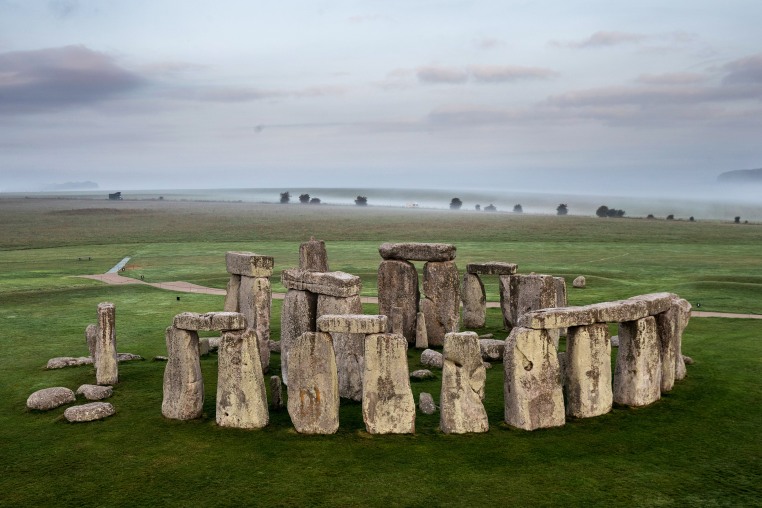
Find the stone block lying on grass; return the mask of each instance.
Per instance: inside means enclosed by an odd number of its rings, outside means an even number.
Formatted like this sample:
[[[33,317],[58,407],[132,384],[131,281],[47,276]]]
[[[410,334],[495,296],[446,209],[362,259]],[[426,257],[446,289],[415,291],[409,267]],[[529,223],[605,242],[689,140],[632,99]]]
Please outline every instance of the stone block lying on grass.
[[[77,389],[76,394],[79,395],[84,395],[87,400],[96,401],[111,397],[113,394],[113,388],[110,386],[104,386],[88,384],[83,384]]]
[[[115,414],[115,409],[112,404],[103,402],[92,402],[86,404],[69,407],[64,412],[64,418],[68,421],[73,423],[82,422],[87,422],[104,419]]]
[[[26,401],[26,405],[28,409],[47,411],[75,401],[75,394],[71,389],[64,387],[52,387],[39,390],[31,394]]]

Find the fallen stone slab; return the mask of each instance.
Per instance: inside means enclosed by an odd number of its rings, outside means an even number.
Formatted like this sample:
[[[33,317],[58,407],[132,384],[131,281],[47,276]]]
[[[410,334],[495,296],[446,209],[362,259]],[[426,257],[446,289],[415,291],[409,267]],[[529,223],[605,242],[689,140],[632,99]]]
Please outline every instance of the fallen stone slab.
[[[289,289],[308,291],[317,294],[338,297],[347,297],[359,295],[362,287],[360,277],[343,272],[313,272],[305,270],[295,269],[282,270],[281,279],[283,286]]]
[[[587,306],[593,313],[596,322],[605,323],[619,323],[638,320],[649,316],[648,305],[645,301],[628,299],[616,301],[598,303]]]
[[[441,369],[444,361],[442,353],[434,350],[429,349],[425,349],[421,354],[420,363],[426,366]]]
[[[89,357],[58,357],[48,360],[46,367],[46,369],[57,369],[74,366],[88,365],[92,365],[94,363],[93,358],[88,356]]]
[[[450,244],[432,243],[383,243],[379,248],[379,253],[383,259],[391,259],[417,261],[450,261],[456,258],[456,247]]]
[[[493,361],[502,361],[504,355],[505,345],[505,340],[487,339],[479,339],[479,346],[481,354],[483,360],[488,362]]]
[[[672,307],[675,300],[679,298],[676,294],[667,292],[662,292],[660,293],[655,293],[639,295],[629,298],[629,300],[633,300],[642,301],[646,303],[648,315],[652,315],[653,316],[667,311]]]
[[[488,370],[492,368],[492,363],[491,363],[487,361],[483,361],[484,368]]]
[[[130,353],[119,353],[118,352],[117,357],[118,362],[137,361],[141,361],[145,359],[141,356],[136,354]]]
[[[430,370],[426,369],[420,369],[414,371],[410,373],[410,378],[416,380],[420,380],[418,381],[424,380],[435,379],[436,377]]]
[[[252,277],[269,277],[273,274],[274,258],[270,256],[265,256],[250,252],[231,252],[226,252],[226,263],[227,273]]]
[[[84,395],[87,400],[96,401],[111,397],[113,394],[113,387],[88,384],[83,384],[76,390],[76,395]]]
[[[466,266],[466,272],[470,274],[479,275],[512,275],[516,273],[518,268],[517,264],[504,262],[484,262],[482,263],[468,263]]]
[[[318,331],[327,332],[351,333],[364,334],[378,334],[386,332],[388,319],[386,315],[343,314],[337,315],[327,314],[320,316],[317,320],[317,325]]]
[[[418,405],[421,412],[427,415],[431,415],[435,413],[437,409],[431,394],[426,392],[421,392],[419,396],[419,403]]]
[[[577,306],[575,307],[563,307],[542,309],[525,313],[519,320],[518,324],[520,327],[536,329],[559,329],[564,328],[590,325],[595,323],[597,316],[594,310],[587,306]]]
[[[64,411],[64,418],[68,421],[74,423],[87,422],[104,419],[115,414],[115,409],[112,404],[104,402],[94,402],[70,407]]]
[[[173,320],[173,326],[179,329],[195,331],[225,331],[246,329],[247,323],[243,314],[236,312],[211,312],[203,314],[188,312],[184,312],[175,316]]]
[[[29,409],[46,411],[75,401],[75,394],[71,389],[64,387],[52,387],[39,390],[31,394],[26,401],[26,407]]]

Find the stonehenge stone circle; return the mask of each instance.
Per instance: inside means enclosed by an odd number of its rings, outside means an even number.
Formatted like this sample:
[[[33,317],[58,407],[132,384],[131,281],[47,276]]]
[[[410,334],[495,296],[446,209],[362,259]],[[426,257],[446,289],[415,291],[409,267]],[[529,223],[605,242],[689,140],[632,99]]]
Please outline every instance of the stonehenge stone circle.
[[[104,402],[92,402],[86,404],[69,407],[64,412],[64,418],[68,421],[73,423],[84,422],[88,422],[102,419],[114,415],[116,411],[112,404]]]
[[[204,391],[204,385],[200,365],[198,343],[199,339],[197,331],[183,330],[172,326],[166,329],[166,344],[169,358],[164,373],[162,410],[163,416],[170,419],[189,420],[200,417],[203,411]]]
[[[635,407],[648,405],[658,400],[661,393],[661,350],[654,317],[649,316],[637,320],[620,323],[618,333],[620,341],[616,362],[613,386],[614,402]]]
[[[299,252],[299,268],[303,270],[318,272],[329,272],[327,257],[327,253],[324,241],[311,238],[310,240],[301,244]]]
[[[71,389],[64,387],[52,387],[36,391],[29,396],[26,402],[27,409],[46,411],[75,401],[75,394]]]
[[[380,264],[378,270],[378,294],[379,314],[388,316],[392,319],[397,316],[401,317],[402,333],[410,343],[414,342],[416,338],[416,327],[419,296],[419,281],[417,271],[412,263],[402,260],[383,260]]]
[[[478,341],[478,335],[472,331],[461,333],[448,333],[444,339],[444,361],[440,401],[440,428],[445,433],[466,433],[487,432],[489,428],[488,418],[482,402],[484,395],[486,372],[482,362]]]
[[[449,244],[427,243],[383,243],[379,248],[379,252],[382,258],[386,260],[391,259],[413,261],[432,261],[436,262],[449,261],[455,259],[456,253],[456,246]]]
[[[425,315],[428,343],[437,346],[443,345],[443,340],[446,333],[457,332],[459,328],[460,314],[460,280],[457,267],[453,261],[434,262],[430,261],[424,265],[423,284],[423,289],[425,297],[421,300],[420,309]]]
[[[266,426],[269,421],[266,392],[259,354],[259,348],[256,332],[250,328],[243,331],[226,331],[222,335],[218,352],[218,377],[216,401],[216,421],[219,426],[248,429],[257,429]]]
[[[611,343],[607,324],[600,323],[591,325],[572,327],[568,330],[563,372],[564,390],[566,397],[566,415],[576,418],[585,418],[597,416],[607,413],[611,410],[613,401],[611,363]]]
[[[316,329],[317,305],[318,295],[307,291],[293,290],[288,290],[284,297],[281,314],[281,372],[283,384],[288,385],[289,381],[288,373],[289,367],[289,352],[292,346],[302,334]]]
[[[96,371],[96,383],[100,385],[112,385],[118,383],[118,365],[116,339],[115,318],[115,307],[113,303],[105,302],[98,304],[98,333],[96,343],[95,365]]]

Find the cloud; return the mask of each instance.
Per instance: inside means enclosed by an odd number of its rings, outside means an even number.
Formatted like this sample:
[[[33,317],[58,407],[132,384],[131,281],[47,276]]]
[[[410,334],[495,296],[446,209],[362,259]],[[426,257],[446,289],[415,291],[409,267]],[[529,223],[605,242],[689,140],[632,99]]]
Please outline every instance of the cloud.
[[[117,95],[132,91],[144,85],[146,81],[141,76],[119,66],[112,56],[91,50],[84,46],[66,46],[39,50],[9,52],[0,54],[0,107],[0,111],[20,113],[35,112],[96,103]]]
[[[292,90],[280,89],[261,89],[253,87],[219,87],[209,88],[203,87],[178,90],[171,89],[170,97],[177,99],[224,103],[240,103],[283,98],[308,98],[334,96],[340,95],[347,92],[346,88],[328,85],[324,85]]]
[[[531,79],[548,79],[554,77],[558,74],[550,69],[534,67],[485,65],[465,68],[459,68],[435,66],[420,67],[415,71],[419,82],[430,84],[461,84],[470,80],[481,83],[500,83]]]
[[[723,82],[730,85],[741,84],[762,85],[762,52],[754,55],[727,63],[724,68],[728,73]]]
[[[474,42],[478,49],[487,50],[494,49],[504,44],[502,40],[492,37],[484,37],[475,41]]]
[[[52,11],[55,16],[59,18],[65,18],[71,16],[79,10],[79,0],[49,0],[48,4],[48,8]]]
[[[556,43],[554,44],[574,48],[580,48],[584,49],[591,48],[608,47],[626,44],[640,43],[646,40],[648,36],[642,34],[616,31],[597,31],[587,38],[580,41],[573,41],[565,43]]]
[[[429,83],[447,83],[451,84],[456,83],[464,83],[468,80],[468,75],[464,70],[452,68],[433,66],[427,66],[425,67],[419,67],[416,72],[417,77],[420,82]]]
[[[650,74],[642,74],[635,80],[639,83],[650,85],[683,85],[698,84],[707,81],[707,76],[696,73],[682,72],[680,73]]]

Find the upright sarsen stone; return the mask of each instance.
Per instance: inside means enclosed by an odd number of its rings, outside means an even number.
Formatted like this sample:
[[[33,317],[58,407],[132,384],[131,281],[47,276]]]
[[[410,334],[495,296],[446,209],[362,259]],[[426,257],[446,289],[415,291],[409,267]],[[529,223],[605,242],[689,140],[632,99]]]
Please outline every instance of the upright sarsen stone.
[[[103,302],[98,305],[98,334],[96,344],[96,353],[94,358],[96,371],[96,381],[98,385],[115,385],[118,381],[118,364],[116,340],[115,319],[115,307],[113,303]]]
[[[486,370],[482,361],[477,334],[473,332],[449,333],[444,337],[444,358],[440,402],[440,428],[444,433],[457,433],[488,432],[489,426],[486,411],[482,403],[486,377]]]
[[[501,311],[503,318],[503,325],[506,330],[511,329],[514,325],[511,316],[511,295],[510,291],[511,283],[511,275],[501,275],[499,278],[499,283],[500,305]]]
[[[400,313],[402,322],[402,333],[409,342],[413,342],[415,338],[416,315],[418,310],[419,292],[419,281],[417,272],[414,265],[408,261],[398,260],[385,260],[380,263],[378,270],[378,294],[379,314],[388,316],[394,322],[394,313]]]
[[[182,420],[188,420],[200,417],[203,411],[204,391],[203,377],[201,373],[198,344],[199,340],[197,332],[168,327],[166,331],[166,340],[168,359],[164,374],[163,391],[162,414],[167,418]]]
[[[327,253],[324,241],[312,239],[301,244],[299,252],[299,268],[303,270],[318,272],[329,272],[327,257]]]
[[[427,328],[428,343],[435,346],[442,345],[445,334],[459,331],[460,305],[460,281],[457,267],[454,262],[446,261],[442,262],[428,262],[424,265],[423,286],[425,297],[421,302],[421,310],[424,314]]]
[[[525,313],[536,310],[545,308],[556,307],[557,298],[556,283],[554,277],[547,275],[512,275],[510,278],[510,321],[512,326],[518,326],[519,320]]]
[[[636,321],[624,322],[619,325],[619,346],[616,363],[613,386],[614,402],[631,406],[644,406],[659,400],[661,391],[661,357],[659,340],[656,330],[656,320],[650,316]]]
[[[255,330],[259,343],[259,356],[263,372],[267,372],[269,368],[270,353],[269,348],[271,303],[272,297],[271,284],[268,278],[241,276],[239,291],[239,311],[245,318],[249,328]]]
[[[480,328],[484,327],[486,319],[486,296],[483,282],[477,274],[468,273],[464,273],[461,298],[463,303],[463,308],[462,312],[463,324],[464,328]]]
[[[415,432],[415,403],[409,381],[407,358],[407,341],[403,336],[392,334],[372,334],[365,337],[365,367],[363,379],[362,412],[367,432],[371,434],[410,434]]]
[[[237,274],[231,274],[230,278],[227,285],[226,293],[223,310],[227,312],[239,312],[239,304],[238,300],[241,280],[241,276]]]
[[[281,372],[283,384],[289,385],[288,373],[289,369],[288,357],[290,349],[295,341],[303,334],[307,332],[315,331],[317,312],[317,295],[306,291],[288,290],[285,295],[282,305],[281,318]]]
[[[248,329],[242,332],[226,332],[222,334],[218,351],[218,377],[216,407],[216,421],[219,426],[248,429],[257,429],[266,426],[269,420],[266,392],[259,354],[258,340],[255,331]]]
[[[678,298],[673,302],[677,309],[676,315],[677,323],[675,330],[675,380],[681,380],[685,378],[687,372],[684,358],[682,354],[682,336],[691,316],[691,305],[686,299]]]
[[[299,337],[293,344],[289,352],[291,371],[291,376],[288,386],[287,408],[296,432],[308,434],[331,434],[337,432],[339,425],[339,407],[340,403],[335,355],[330,335],[326,333],[308,333]]]
[[[338,375],[339,393],[341,397],[358,401],[362,399],[362,379],[364,368],[364,333],[345,333],[335,332],[330,334],[335,352]],[[322,295],[318,295],[317,312],[318,317],[331,314],[362,314],[362,309],[360,295],[344,298]]]
[[[85,335],[86,341],[90,355],[95,363],[96,360],[96,353],[98,337],[98,326],[95,324],[89,324],[85,330]]]
[[[611,366],[611,342],[607,324],[600,323],[586,326],[572,327],[568,329],[565,358],[564,381],[564,391],[566,395],[566,415],[577,418],[584,418],[597,416],[607,413],[611,410],[613,400]]]

